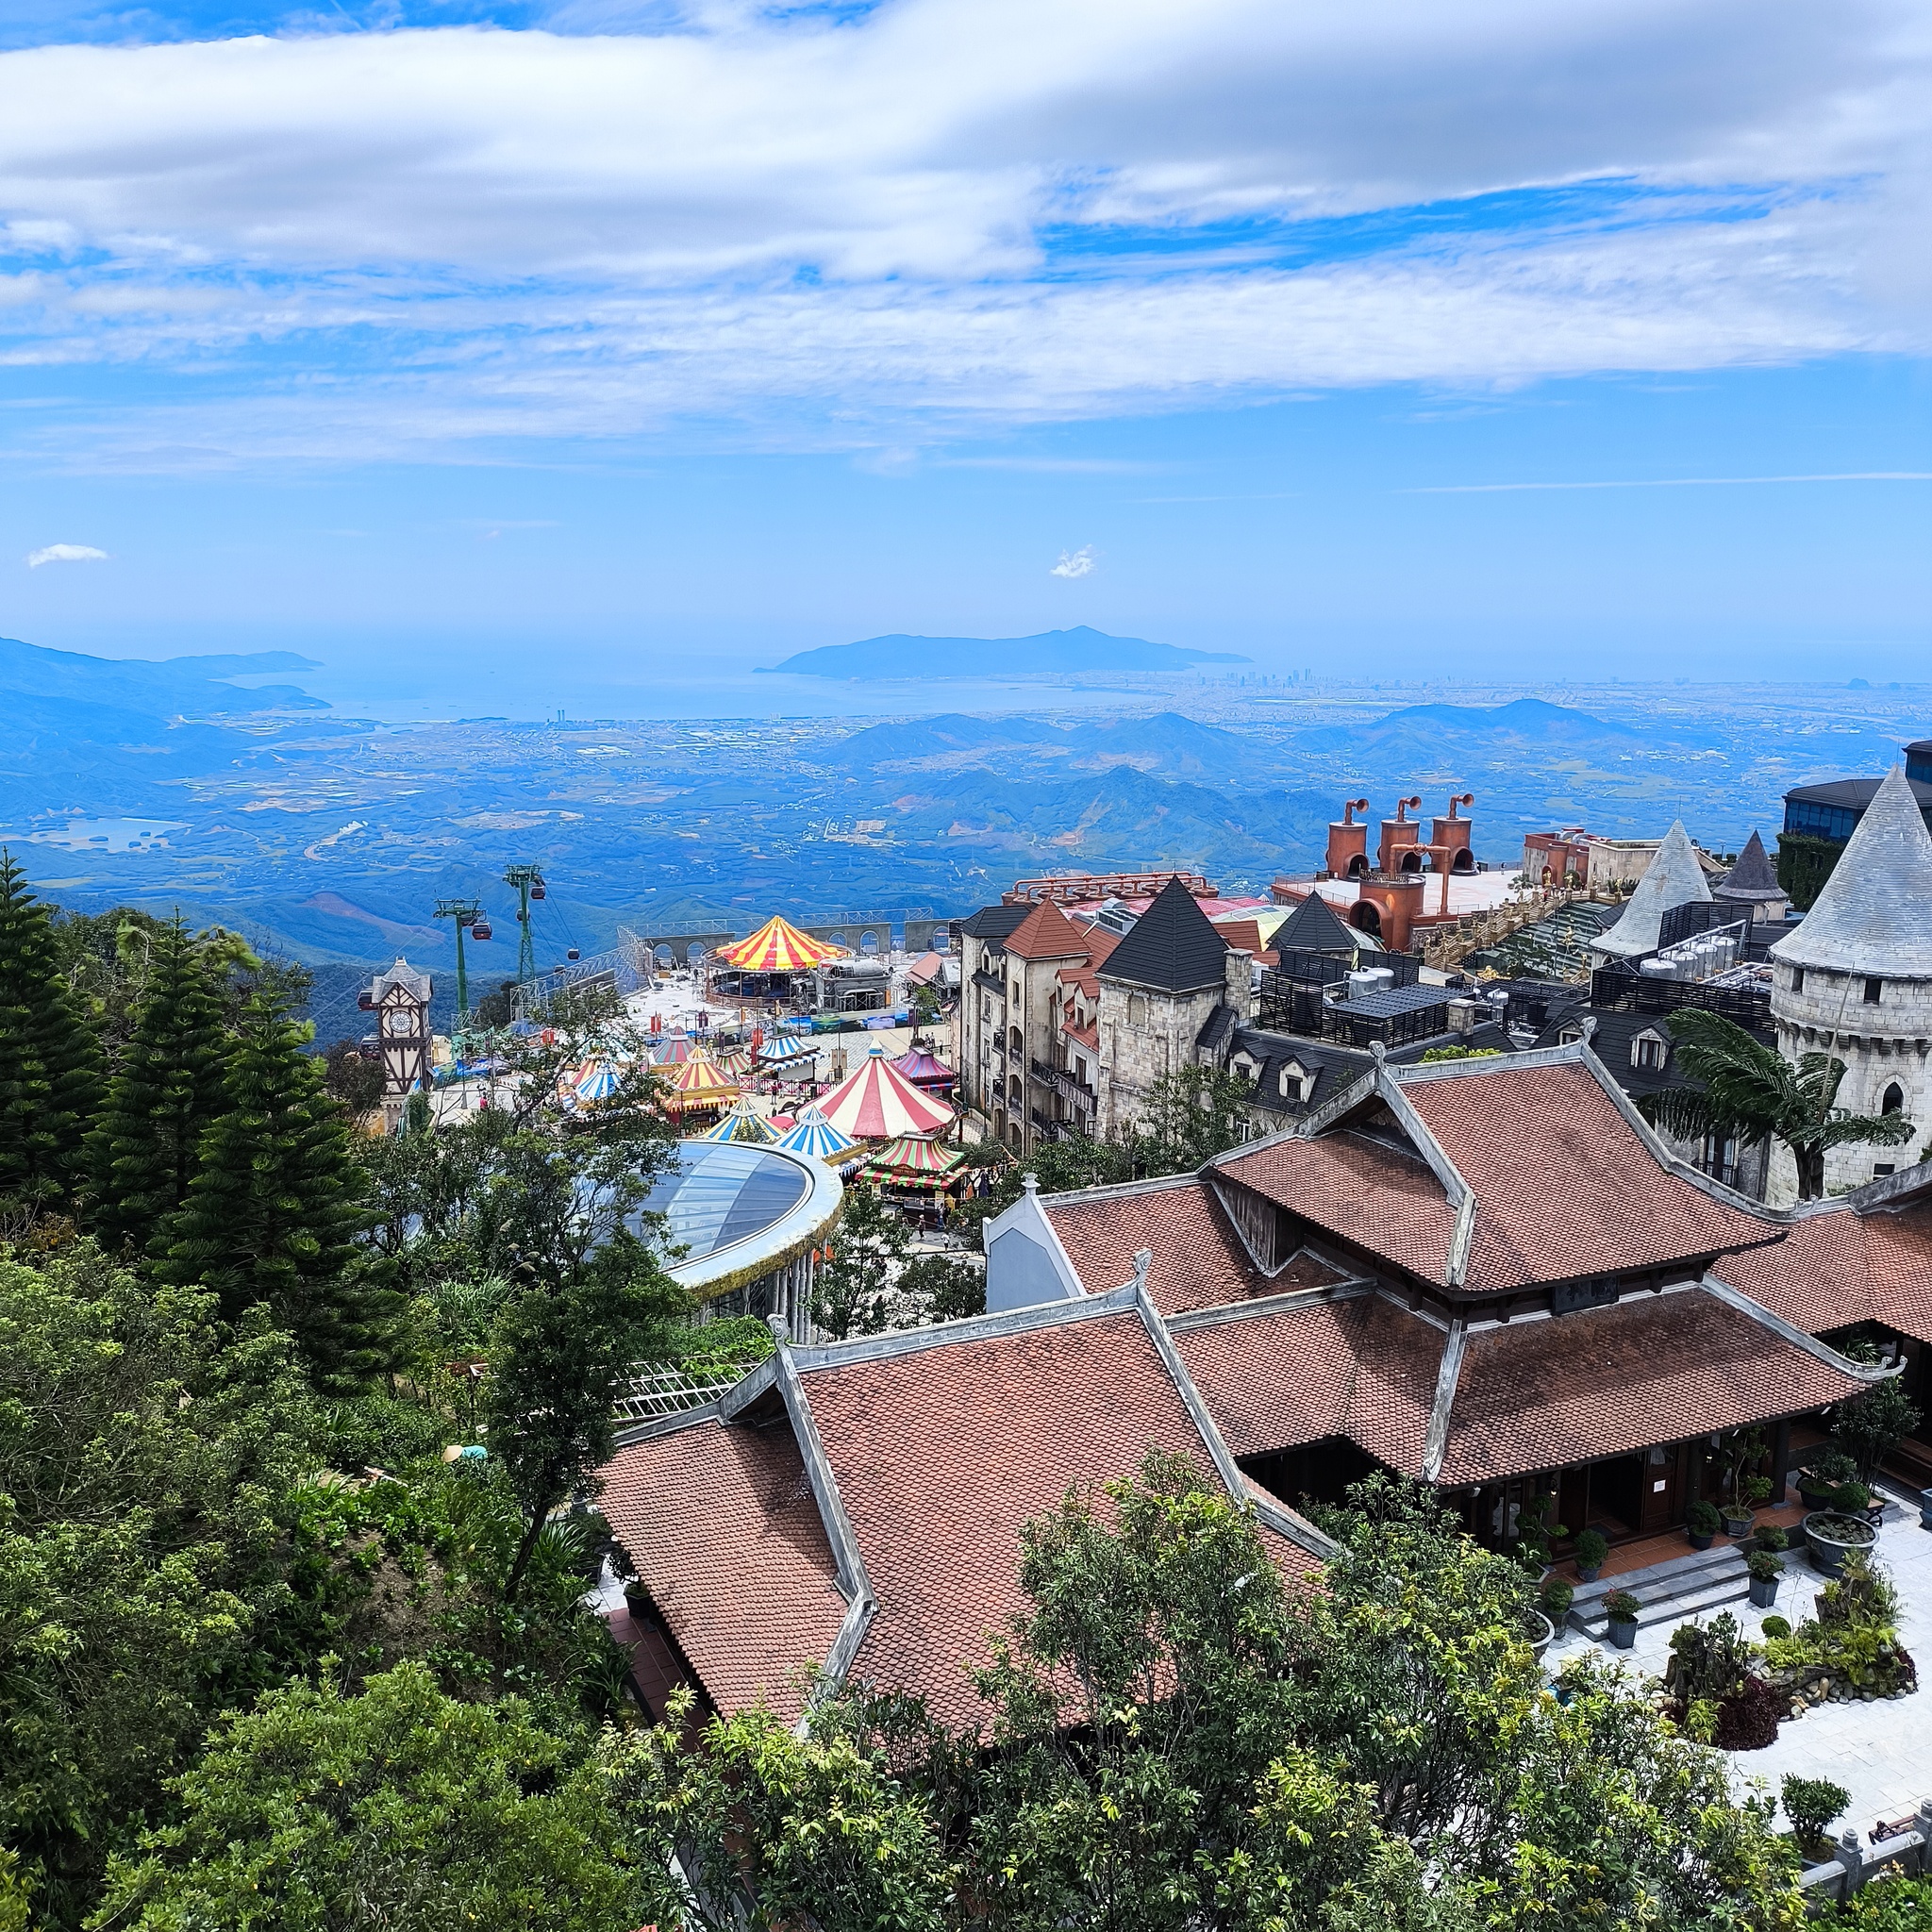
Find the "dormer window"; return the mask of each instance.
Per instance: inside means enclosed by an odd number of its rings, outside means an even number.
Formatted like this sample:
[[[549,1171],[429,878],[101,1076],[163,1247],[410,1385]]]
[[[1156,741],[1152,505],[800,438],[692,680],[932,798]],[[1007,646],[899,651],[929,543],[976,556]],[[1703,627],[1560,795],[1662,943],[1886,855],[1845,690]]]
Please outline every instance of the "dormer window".
[[[1313,1075],[1307,1072],[1299,1062],[1291,1059],[1281,1067],[1277,1079],[1277,1090],[1282,1099],[1306,1103],[1309,1097],[1314,1082]]]
[[[1583,1038],[1582,1029],[1577,1026],[1565,1026],[1558,1035],[1558,1043],[1564,1045],[1578,1043]]]
[[[1654,1031],[1647,1030],[1637,1035],[1633,1040],[1631,1049],[1631,1063],[1634,1069],[1651,1072],[1660,1072],[1666,1064],[1669,1049],[1662,1036]]]

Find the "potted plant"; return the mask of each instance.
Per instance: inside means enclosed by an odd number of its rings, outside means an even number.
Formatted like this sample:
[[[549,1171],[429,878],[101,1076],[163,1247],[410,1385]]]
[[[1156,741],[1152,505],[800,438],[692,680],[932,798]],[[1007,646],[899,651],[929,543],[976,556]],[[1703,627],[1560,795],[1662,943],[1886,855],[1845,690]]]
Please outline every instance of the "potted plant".
[[[1574,1600],[1574,1587],[1564,1579],[1552,1575],[1543,1582],[1541,1602],[1541,1609],[1552,1625],[1552,1635],[1564,1626]]]
[[[1833,1576],[1840,1573],[1846,1555],[1853,1551],[1868,1552],[1876,1541],[1876,1529],[1865,1516],[1828,1509],[1809,1512],[1802,1524],[1811,1566],[1822,1574]]]
[[[1700,1550],[1709,1550],[1724,1520],[1717,1507],[1707,1501],[1701,1499],[1690,1506],[1687,1521],[1687,1535],[1691,1547]]]
[[[1639,1599],[1628,1591],[1615,1591],[1604,1600],[1607,1619],[1607,1631],[1610,1642],[1615,1647],[1627,1650],[1634,1646],[1641,1606]]]
[[[1598,1578],[1602,1565],[1607,1554],[1607,1541],[1600,1531],[1587,1527],[1575,1538],[1574,1554],[1578,1578],[1584,1582],[1594,1582]],[[1932,1507],[1932,1491],[1927,1491],[1928,1507]]]
[[[1810,1780],[1789,1774],[1783,1780],[1781,1797],[1801,1854],[1808,1863],[1822,1863],[1831,1857],[1833,1849],[1828,1835],[1831,1824],[1841,1816],[1851,1801],[1849,1792],[1828,1780]]]
[[[1861,1481],[1855,1479],[1842,1484],[1833,1491],[1827,1507],[1837,1512],[1849,1515],[1865,1515],[1875,1521],[1883,1507],[1881,1499],[1874,1512],[1873,1491]]]
[[[1789,1533],[1781,1526],[1771,1524],[1758,1528],[1752,1541],[1757,1550],[1779,1556],[1790,1546]]]
[[[1768,1608],[1775,1602],[1779,1582],[1783,1574],[1783,1565],[1775,1555],[1762,1550],[1755,1550],[1746,1557],[1750,1579],[1749,1592],[1751,1605],[1759,1608]]]
[[[1857,1477],[1857,1464],[1840,1450],[1827,1446],[1812,1453],[1799,1474],[1800,1494],[1807,1510],[1817,1510],[1828,1507],[1832,1492],[1840,1485]]]

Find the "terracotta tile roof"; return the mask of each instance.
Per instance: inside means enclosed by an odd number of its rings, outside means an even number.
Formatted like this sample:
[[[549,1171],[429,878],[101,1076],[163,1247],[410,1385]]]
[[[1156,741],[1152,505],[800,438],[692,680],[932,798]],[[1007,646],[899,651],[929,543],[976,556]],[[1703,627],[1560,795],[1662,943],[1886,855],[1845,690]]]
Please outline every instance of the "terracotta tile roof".
[[[1457,1078],[1405,1081],[1402,1091],[1475,1195],[1477,1209],[1465,1289],[1475,1293],[1593,1274],[1650,1268],[1764,1241],[1776,1232],[1764,1223],[1727,1206],[1661,1166],[1586,1067],[1572,1063],[1478,1072]]]
[[[1775,1226],[1723,1203],[1662,1166],[1586,1067],[1571,1062],[1525,1067],[1486,1066],[1452,1078],[1402,1080],[1402,1092],[1474,1196],[1475,1217],[1462,1291],[1479,1295],[1593,1274],[1645,1270],[1776,1240]],[[1220,1171],[1336,1237],[1435,1285],[1444,1286],[1456,1217],[1443,1188],[1422,1156],[1344,1124],[1310,1140],[1285,1139],[1223,1163]]]
[[[1192,1175],[1158,1187],[1101,1190],[1072,1196],[1041,1196],[1040,1201],[1068,1254],[1083,1288],[1091,1295],[1106,1292],[1133,1277],[1135,1255],[1144,1248],[1153,1251],[1147,1284],[1157,1306],[1165,1316],[1281,1291],[1256,1268],[1208,1183]]]
[[[1188,1453],[1212,1479],[1208,1454],[1137,1309],[1008,1334],[973,1337],[896,1356],[804,1369],[803,1385],[879,1607],[858,1651],[856,1668],[880,1684],[924,1694],[936,1717],[959,1726],[983,1715],[970,1674],[988,1657],[988,1639],[1024,1607],[1017,1574],[1021,1527],[1058,1506],[1069,1486],[1093,1487],[1132,1473],[1150,1445]],[[1293,1570],[1311,1569],[1312,1559],[1293,1550],[1285,1558]]]
[[[1932,1204],[1916,1204],[1902,1210],[1863,1214],[1845,1207],[1797,1219],[1778,1246],[1724,1257],[1712,1271],[1718,1277],[1809,1333],[1823,1334],[1864,1321],[1878,1321],[1918,1340],[1932,1342]]]
[[[1090,948],[1086,936],[1069,921],[1055,903],[1049,900],[1038,905],[1006,939],[1006,951],[1021,958],[1038,959],[1084,957]]]
[[[1084,963],[1071,964],[1060,969],[1058,975],[1061,983],[1076,987],[1090,1004],[1099,1001],[1098,971],[1124,936],[1109,929],[1096,924],[1081,929],[1087,952]]]
[[[1240,1318],[1176,1332],[1175,1345],[1231,1451],[1238,1457],[1260,1456],[1342,1435],[1391,1468],[1415,1476],[1420,1473],[1444,1333],[1374,1295]]]
[[[1862,1386],[1705,1291],[1688,1290],[1559,1318],[1483,1330],[1472,1335],[1465,1347],[1441,1481],[1447,1486],[1495,1479],[1769,1420],[1840,1399]]]
[[[1345,1128],[1307,1140],[1286,1138],[1223,1163],[1219,1172],[1304,1219],[1345,1243],[1433,1283],[1443,1283],[1456,1217],[1440,1182],[1421,1157]]]
[[[834,1582],[835,1565],[791,1430],[786,1426],[724,1425],[708,1419],[680,1431],[622,1446],[606,1468],[600,1506],[712,1701],[727,1714],[763,1699],[788,1719],[801,1708],[795,1678],[802,1666],[824,1661],[847,1607]]]

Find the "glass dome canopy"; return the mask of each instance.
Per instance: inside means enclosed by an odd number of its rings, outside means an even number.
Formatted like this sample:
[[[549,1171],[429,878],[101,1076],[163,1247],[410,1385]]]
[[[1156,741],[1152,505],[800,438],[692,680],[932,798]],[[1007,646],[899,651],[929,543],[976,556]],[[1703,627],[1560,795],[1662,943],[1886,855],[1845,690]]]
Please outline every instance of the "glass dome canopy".
[[[641,1212],[664,1217],[658,1238],[671,1253],[669,1273],[691,1293],[704,1300],[779,1267],[824,1236],[838,1217],[843,1191],[837,1175],[820,1162],[773,1147],[724,1141],[683,1141],[676,1146],[675,1164],[657,1178]]]

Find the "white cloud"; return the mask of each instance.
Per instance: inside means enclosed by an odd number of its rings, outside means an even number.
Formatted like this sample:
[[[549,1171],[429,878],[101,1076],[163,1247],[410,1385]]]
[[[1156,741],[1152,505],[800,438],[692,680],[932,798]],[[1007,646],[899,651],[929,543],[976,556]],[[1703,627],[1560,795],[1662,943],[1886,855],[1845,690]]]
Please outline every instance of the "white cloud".
[[[28,552],[25,560],[28,569],[36,569],[48,563],[108,560],[108,553],[91,546],[68,543],[55,543]]]
[[[1091,575],[1097,565],[1097,556],[1092,546],[1087,545],[1073,553],[1062,552],[1058,562],[1050,570],[1050,575],[1068,579],[1077,579]]]
[[[1922,245],[1932,177],[1932,26],[1914,0],[902,0],[839,25],[710,0],[682,18],[645,7],[654,32],[591,35],[472,28],[153,45],[42,47],[0,56],[0,223],[24,273],[0,279],[0,365],[223,366],[192,405],[118,409],[79,425],[77,460],[179,466],[291,455],[359,457],[514,435],[629,436],[680,416],[742,422],[750,438],[885,449],[921,446],[934,423],[1043,420],[1390,381],[1500,386],[1591,371],[1690,370],[1932,346],[1932,278]],[[1425,225],[1391,216],[1342,247],[1306,226],[1285,251],[1279,225],[1393,210],[1436,203]],[[594,25],[594,0],[557,19]]]

